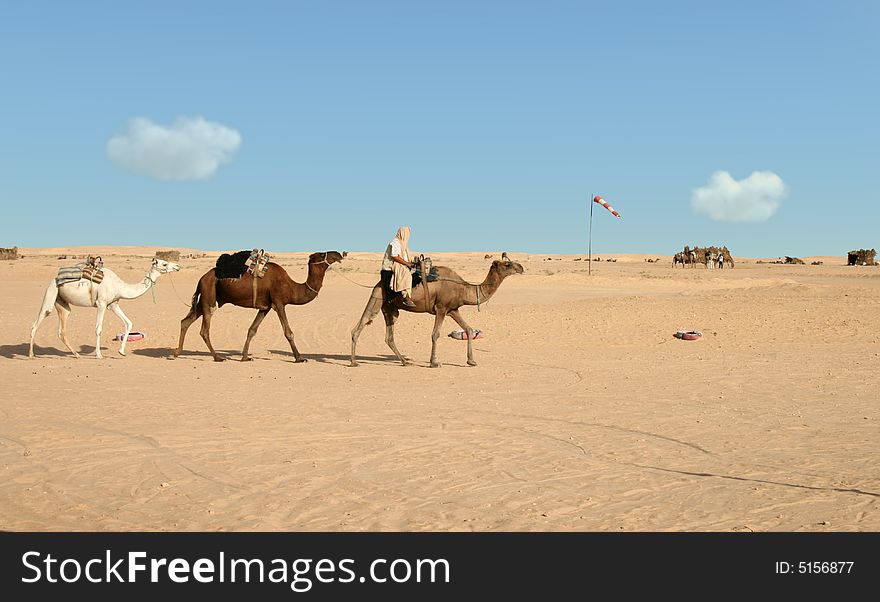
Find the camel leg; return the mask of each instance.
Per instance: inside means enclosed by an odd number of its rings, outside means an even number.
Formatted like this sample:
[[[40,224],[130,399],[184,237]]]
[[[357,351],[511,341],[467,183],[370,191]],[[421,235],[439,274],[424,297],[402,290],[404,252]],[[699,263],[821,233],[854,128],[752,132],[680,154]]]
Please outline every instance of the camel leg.
[[[440,336],[440,330],[444,321],[446,314],[438,311],[436,315],[432,335],[432,346],[430,364],[431,368],[437,368],[441,366],[436,357],[436,350],[437,342]]]
[[[55,303],[55,307],[59,317],[59,328],[58,333],[59,337],[65,345],[71,352],[75,358],[79,358],[80,356],[78,352],[74,350],[67,337],[67,323],[71,310],[70,305],[66,302],[59,298]]]
[[[399,351],[394,340],[394,325],[399,315],[399,310],[391,306],[384,305],[382,308],[383,313],[386,324],[386,335],[385,339],[386,343],[392,350],[401,362],[403,366],[409,365],[408,361],[402,355]]]
[[[248,330],[247,337],[242,353],[241,361],[249,361],[253,358],[249,358],[248,350],[252,339],[255,335],[262,321],[268,313],[269,309],[260,309],[254,319]]]
[[[44,294],[44,298],[38,315],[32,326],[30,338],[29,353],[30,358],[34,358],[34,341],[35,335],[42,321],[50,314],[58,296],[58,288],[53,280],[47,288]]]
[[[95,332],[96,338],[96,359],[104,359],[101,350],[101,344],[100,340],[103,326],[103,322],[107,306],[105,302],[99,301],[97,303],[97,312]]]
[[[381,291],[374,289],[373,293],[368,301],[367,305],[358,323],[351,332],[351,361],[350,366],[355,367],[359,366],[356,360],[356,347],[359,336],[362,330],[368,325],[372,323],[372,321],[382,308],[382,298]]]
[[[122,326],[126,329],[122,334],[122,340],[119,346],[119,355],[125,355],[125,345],[128,341],[128,335],[131,334],[131,322],[122,310],[117,300],[106,307],[115,314],[122,322]]]
[[[199,306],[195,306],[181,321],[181,326],[180,330],[179,343],[177,348],[173,353],[174,357],[179,357],[180,353],[182,352],[185,338],[188,329],[201,315]]]
[[[284,336],[288,341],[295,358],[295,363],[303,363],[307,361],[307,359],[303,358],[296,347],[294,340],[294,335],[289,323],[284,305],[274,307],[278,315],[284,331]]]
[[[120,355],[125,356],[125,347],[132,328],[132,322],[126,315],[118,304],[118,302],[114,302],[107,307],[123,322],[124,328],[123,336],[120,347],[118,351]]]
[[[455,322],[466,331],[468,337],[467,342],[467,364],[470,366],[476,366],[476,363],[473,358],[473,350],[472,343],[474,336],[474,331],[464,320],[458,309],[449,312],[449,316],[452,317]]]
[[[209,308],[206,312],[203,308],[202,317],[202,323],[200,333],[208,348],[212,355],[215,362],[221,362],[225,360],[214,350],[210,340],[210,328],[212,309],[214,308]]]

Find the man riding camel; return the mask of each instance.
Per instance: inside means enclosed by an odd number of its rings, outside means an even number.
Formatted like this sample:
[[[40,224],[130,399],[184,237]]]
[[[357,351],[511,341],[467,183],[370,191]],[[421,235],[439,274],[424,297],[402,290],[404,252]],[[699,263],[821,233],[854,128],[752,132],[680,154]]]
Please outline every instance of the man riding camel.
[[[384,255],[380,274],[382,282],[386,289],[397,295],[402,295],[401,305],[408,307],[416,307],[411,298],[412,286],[412,271],[413,265],[408,244],[410,236],[410,227],[402,226],[398,230],[394,238],[389,242]]]

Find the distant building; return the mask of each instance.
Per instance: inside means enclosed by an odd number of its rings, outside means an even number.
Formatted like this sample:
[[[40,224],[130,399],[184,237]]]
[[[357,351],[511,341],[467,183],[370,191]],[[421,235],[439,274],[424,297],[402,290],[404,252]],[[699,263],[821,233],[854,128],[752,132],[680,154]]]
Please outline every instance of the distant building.
[[[12,248],[0,248],[0,260],[16,260],[20,258],[17,246]]]
[[[877,265],[875,260],[876,256],[876,251],[873,249],[868,250],[864,249],[856,250],[848,252],[847,265],[851,266],[858,265],[867,265],[872,266]]]

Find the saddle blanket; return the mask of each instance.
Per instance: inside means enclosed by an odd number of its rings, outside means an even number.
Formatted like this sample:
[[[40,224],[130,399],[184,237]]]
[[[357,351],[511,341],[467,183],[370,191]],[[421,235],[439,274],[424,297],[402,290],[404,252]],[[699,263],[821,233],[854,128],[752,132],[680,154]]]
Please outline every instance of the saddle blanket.
[[[60,286],[67,283],[78,281],[82,279],[86,279],[98,284],[102,282],[104,275],[103,270],[97,269],[84,263],[80,263],[75,266],[60,268],[55,278],[56,286]]]

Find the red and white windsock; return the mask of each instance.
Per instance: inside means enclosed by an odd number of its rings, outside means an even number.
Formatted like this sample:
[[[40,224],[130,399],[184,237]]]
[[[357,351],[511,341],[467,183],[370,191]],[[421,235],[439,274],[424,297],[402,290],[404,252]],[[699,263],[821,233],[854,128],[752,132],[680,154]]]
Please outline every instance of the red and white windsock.
[[[620,215],[611,205],[600,196],[596,195],[593,199],[593,201],[601,205],[611,212],[613,215],[619,219],[621,219]]]

